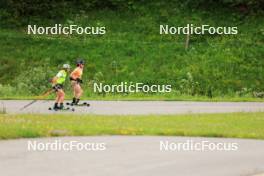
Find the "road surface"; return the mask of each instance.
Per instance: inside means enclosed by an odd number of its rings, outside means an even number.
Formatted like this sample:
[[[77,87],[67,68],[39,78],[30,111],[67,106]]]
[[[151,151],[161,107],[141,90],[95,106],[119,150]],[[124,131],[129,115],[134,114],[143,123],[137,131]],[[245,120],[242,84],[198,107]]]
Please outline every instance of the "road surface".
[[[114,115],[122,115],[127,114],[131,115],[158,114],[175,114],[198,113],[220,113],[243,112],[264,112],[264,102],[196,102],[174,101],[88,101],[91,105],[89,108],[85,107],[77,107],[74,113],[83,114],[91,114]],[[61,112],[48,111],[48,108],[53,106],[53,101],[38,101],[30,106],[23,110],[20,110],[22,107],[31,102],[30,100],[0,100],[0,109],[6,109],[7,113],[39,113],[43,114],[58,113],[63,113]],[[72,113],[71,111],[67,113]]]
[[[0,141],[0,169],[1,175],[10,176],[19,176],[23,175],[32,176],[70,176],[74,175],[79,176],[104,176],[108,175],[121,176],[212,176],[250,176],[264,173],[264,141],[257,140],[211,138],[170,137],[155,137],[147,136],[143,137],[135,136],[103,136],[101,137],[73,137],[53,138],[31,139],[9,140]],[[228,146],[232,143],[236,143],[238,151],[211,151],[207,150],[203,151],[160,151],[160,142],[166,142],[167,140],[169,144],[176,143],[184,143],[192,141],[192,143],[200,143],[203,141],[216,144],[223,143]],[[75,149],[71,151],[54,151],[40,151],[28,151],[28,141],[35,142],[40,146],[44,144],[57,142],[61,144],[69,143],[71,141],[76,141],[83,144],[87,143],[94,144],[104,143],[106,150],[98,151],[87,151],[85,150],[79,151]]]

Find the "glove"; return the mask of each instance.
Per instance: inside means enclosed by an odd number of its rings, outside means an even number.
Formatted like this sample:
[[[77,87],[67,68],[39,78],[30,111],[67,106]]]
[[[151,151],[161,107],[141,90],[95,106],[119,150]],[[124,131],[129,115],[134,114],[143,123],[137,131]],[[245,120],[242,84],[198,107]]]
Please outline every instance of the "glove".
[[[83,83],[84,82],[80,79],[78,78],[75,80],[79,83]]]

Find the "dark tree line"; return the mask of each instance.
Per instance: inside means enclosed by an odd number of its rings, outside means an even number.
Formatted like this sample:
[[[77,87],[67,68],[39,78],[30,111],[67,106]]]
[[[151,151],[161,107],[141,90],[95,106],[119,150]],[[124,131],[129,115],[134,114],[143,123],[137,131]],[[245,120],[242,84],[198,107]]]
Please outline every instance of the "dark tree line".
[[[52,18],[55,16],[59,16],[64,14],[70,9],[87,10],[95,8],[108,8],[112,9],[123,8],[128,8],[132,7],[136,3],[142,2],[142,5],[151,1],[144,0],[44,0],[1,0],[0,2],[1,8],[6,10],[14,16],[16,17],[35,16],[43,16]],[[187,0],[185,1],[180,1],[180,3],[185,3],[192,6],[206,6],[210,8],[210,5],[214,5],[216,4],[223,5],[229,8],[237,7],[243,10],[248,10],[252,9],[257,10],[264,10],[264,0]],[[165,0],[169,2],[175,1],[179,2],[179,0]],[[164,2],[164,0],[156,0],[154,1],[160,1]]]

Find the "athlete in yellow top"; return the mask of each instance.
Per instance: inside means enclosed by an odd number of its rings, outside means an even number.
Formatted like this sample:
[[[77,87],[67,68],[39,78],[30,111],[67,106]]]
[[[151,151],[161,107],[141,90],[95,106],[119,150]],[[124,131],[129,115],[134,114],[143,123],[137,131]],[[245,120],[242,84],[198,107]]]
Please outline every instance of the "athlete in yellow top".
[[[84,65],[84,61],[82,60],[78,60],[77,63],[77,67],[71,72],[70,77],[71,84],[73,91],[73,95],[74,95],[73,99],[72,104],[76,104],[77,105],[79,103],[81,95],[82,95],[83,91],[80,84],[82,83],[82,77]]]
[[[70,65],[68,64],[64,64],[62,68],[63,69],[59,71],[55,77],[51,80],[53,88],[54,89],[56,93],[56,97],[54,106],[54,110],[63,109],[63,103],[65,95],[63,88],[63,85],[66,79],[67,75],[67,74],[70,70]]]

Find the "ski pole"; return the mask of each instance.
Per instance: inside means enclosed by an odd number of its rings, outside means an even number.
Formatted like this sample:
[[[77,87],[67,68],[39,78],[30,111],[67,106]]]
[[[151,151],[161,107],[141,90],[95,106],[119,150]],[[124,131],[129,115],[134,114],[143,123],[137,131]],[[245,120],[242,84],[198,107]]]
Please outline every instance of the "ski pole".
[[[36,97],[36,99],[27,104],[20,109],[20,111],[28,107],[33,104],[39,100],[40,100],[44,98],[54,91],[53,89],[54,88],[50,89],[41,95]]]

